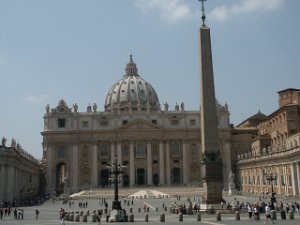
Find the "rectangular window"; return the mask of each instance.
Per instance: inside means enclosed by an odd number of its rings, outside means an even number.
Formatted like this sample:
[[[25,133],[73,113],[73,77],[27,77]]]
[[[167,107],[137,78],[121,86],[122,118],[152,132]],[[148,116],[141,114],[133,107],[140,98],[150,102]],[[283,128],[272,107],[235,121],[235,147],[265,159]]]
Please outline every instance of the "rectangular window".
[[[59,159],[63,159],[65,156],[65,151],[63,146],[59,146],[58,151],[58,157]]]
[[[176,119],[177,120],[173,119],[171,121],[171,125],[175,126],[179,124],[179,121]]]
[[[153,160],[153,164],[158,164],[158,160]]]
[[[152,145],[152,155],[154,156],[158,156],[159,152],[158,154],[159,150],[158,152],[158,143],[157,145],[156,143]]]
[[[136,156],[139,157],[144,157],[146,152],[146,148],[145,144],[141,143],[137,143],[136,146]]]
[[[122,155],[127,156],[129,155],[129,146],[126,144],[122,146]]]
[[[152,120],[152,124],[157,124],[157,120]]]
[[[108,125],[108,121],[104,120],[100,121],[100,126],[103,127],[107,127]]]
[[[190,126],[195,126],[196,124],[196,120],[195,119],[191,119],[190,122]]]
[[[66,124],[66,120],[64,119],[58,119],[58,128],[65,128]]]
[[[123,125],[125,125],[129,122],[127,120],[123,120]]]
[[[82,124],[83,129],[84,128],[88,128],[89,124],[88,125],[88,121],[83,121]]]
[[[181,151],[180,153],[180,147],[179,143],[171,143],[170,146],[170,151],[172,156],[176,156],[180,155]]]
[[[101,144],[100,147],[100,155],[103,156],[108,156],[109,152],[108,145],[106,144]]]

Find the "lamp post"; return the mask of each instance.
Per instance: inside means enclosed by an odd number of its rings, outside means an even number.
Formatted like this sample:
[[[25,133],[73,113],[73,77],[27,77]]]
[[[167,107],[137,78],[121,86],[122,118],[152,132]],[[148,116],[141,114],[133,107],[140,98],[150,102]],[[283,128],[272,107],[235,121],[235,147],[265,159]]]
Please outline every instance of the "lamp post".
[[[276,193],[274,191],[274,184],[273,182],[277,180],[277,177],[272,173],[268,173],[270,174],[265,174],[266,179],[271,186],[271,208],[272,210],[275,209],[274,203],[276,203],[276,196],[275,198]]]
[[[112,203],[112,209],[119,210],[121,210],[121,202],[119,201],[118,190],[118,185],[120,182],[119,175],[123,173],[123,170],[127,167],[126,163],[118,164],[117,156],[115,156],[115,161],[112,165],[108,164],[105,166],[110,169],[110,171],[111,177],[109,178],[110,180],[114,185],[114,200]]]

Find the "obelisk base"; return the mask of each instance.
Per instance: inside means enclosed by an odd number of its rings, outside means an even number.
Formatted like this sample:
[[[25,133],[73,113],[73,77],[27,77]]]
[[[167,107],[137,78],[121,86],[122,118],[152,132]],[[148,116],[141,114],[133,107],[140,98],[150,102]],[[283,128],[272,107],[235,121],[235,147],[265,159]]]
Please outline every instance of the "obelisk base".
[[[214,161],[202,162],[202,179],[203,183],[204,193],[202,197],[201,208],[202,209],[208,210],[212,208],[216,209],[220,209],[221,207],[221,202],[223,201],[222,194],[222,165],[221,161],[218,160]]]

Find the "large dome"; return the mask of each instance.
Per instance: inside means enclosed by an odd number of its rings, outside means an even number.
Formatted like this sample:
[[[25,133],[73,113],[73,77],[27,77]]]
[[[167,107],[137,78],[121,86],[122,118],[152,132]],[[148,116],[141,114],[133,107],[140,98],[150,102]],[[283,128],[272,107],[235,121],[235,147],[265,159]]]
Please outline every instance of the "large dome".
[[[141,111],[156,111],[160,109],[160,104],[156,92],[152,85],[139,76],[137,67],[132,58],[132,55],[130,55],[130,60],[126,67],[126,72],[123,78],[113,85],[109,91],[106,97],[105,106],[105,111]]]

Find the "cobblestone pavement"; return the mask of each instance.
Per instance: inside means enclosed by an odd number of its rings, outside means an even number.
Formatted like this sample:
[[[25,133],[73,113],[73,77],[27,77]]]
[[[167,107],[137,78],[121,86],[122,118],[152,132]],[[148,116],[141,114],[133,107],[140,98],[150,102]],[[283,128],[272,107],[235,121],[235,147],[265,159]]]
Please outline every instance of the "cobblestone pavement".
[[[179,221],[179,215],[170,213],[168,209],[166,212],[163,206],[168,206],[173,203],[183,204],[187,202],[187,197],[183,197],[179,200],[175,196],[170,198],[162,198],[158,199],[148,198],[139,198],[133,200],[133,205],[131,205],[131,200],[129,205],[125,204],[123,199],[121,200],[123,208],[130,214],[131,207],[134,215],[134,223],[125,223],[128,224],[162,224],[187,223],[191,225],[197,224],[210,225],[238,225],[236,224],[249,225],[264,224],[265,220],[264,214],[261,214],[261,219],[258,221],[249,221],[247,212],[241,212],[240,216],[240,220],[236,220],[234,213],[230,213],[225,209],[221,214],[221,221],[217,221],[216,215],[209,215],[205,213],[201,213],[201,221],[197,221],[197,215],[183,215],[183,222]],[[3,216],[3,220],[0,220],[0,224],[14,225],[15,224],[29,225],[40,224],[51,225],[60,224],[59,213],[60,208],[63,208],[67,211],[84,211],[96,209],[105,209],[102,204],[101,197],[93,198],[93,194],[89,197],[85,197],[74,201],[74,205],[64,204],[60,201],[48,201],[39,206],[25,207],[21,207],[24,211],[24,220],[15,220],[13,216]],[[260,198],[257,196],[228,196],[224,194],[224,199],[229,202],[257,202]],[[300,216],[295,212],[295,218],[292,220],[287,217],[286,220],[282,220],[279,213],[277,213],[277,220],[275,220],[275,224],[292,225],[300,225]],[[79,218],[81,222],[65,221],[65,224],[99,224],[91,221],[91,216],[88,216],[88,222],[82,222],[82,217]],[[111,192],[106,190],[102,190],[106,197],[110,210],[112,203]],[[198,201],[198,194],[194,195],[195,191],[193,191],[188,195],[192,202]],[[298,201],[298,199],[290,198],[278,198],[279,201],[288,202]],[[88,208],[79,208],[79,202],[88,202]],[[35,209],[39,209],[40,212],[38,220],[35,219]],[[165,222],[160,222],[160,216],[163,212],[165,215]],[[149,212],[144,212],[144,205],[149,206]],[[101,224],[107,224],[106,219],[102,217]],[[148,222],[145,222],[145,215],[148,215]],[[177,192],[172,189],[174,193],[181,193],[182,189]],[[268,201],[267,197],[264,201]]]

